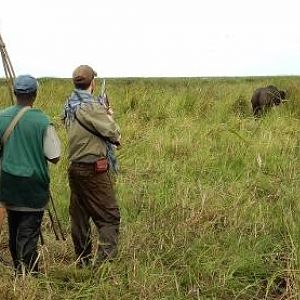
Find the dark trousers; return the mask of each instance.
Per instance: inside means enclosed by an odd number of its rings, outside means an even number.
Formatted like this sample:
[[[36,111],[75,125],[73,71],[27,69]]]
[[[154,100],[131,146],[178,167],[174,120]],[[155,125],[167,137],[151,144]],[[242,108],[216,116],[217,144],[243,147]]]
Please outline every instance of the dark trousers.
[[[37,248],[41,225],[44,212],[28,212],[14,211],[8,209],[7,212],[9,231],[9,246],[15,269],[17,273],[26,272],[38,272],[38,255]]]
[[[91,219],[97,228],[99,235],[100,244],[97,250],[97,260],[104,260],[114,257],[117,252],[117,242],[119,233],[120,217],[119,209],[113,188],[113,184],[108,172],[100,173],[95,173],[93,164],[72,163],[69,169],[69,182],[71,191],[71,195],[69,211],[71,218],[71,231],[77,260],[83,262],[87,259],[91,258],[92,247],[90,221]]]

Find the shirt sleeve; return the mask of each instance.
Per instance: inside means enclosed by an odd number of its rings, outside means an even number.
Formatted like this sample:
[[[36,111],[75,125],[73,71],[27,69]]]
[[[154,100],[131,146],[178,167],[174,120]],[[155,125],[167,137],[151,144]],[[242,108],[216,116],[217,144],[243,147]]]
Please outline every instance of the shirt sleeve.
[[[120,142],[120,128],[114,120],[101,105],[96,105],[92,106],[87,106],[83,109],[79,110],[79,114],[80,120],[84,122],[88,127],[93,129],[98,132],[105,137],[112,143]]]
[[[58,137],[54,127],[51,124],[47,129],[45,133],[44,138],[43,146],[44,154],[48,159],[52,159],[60,157],[61,153],[61,148],[60,141]]]

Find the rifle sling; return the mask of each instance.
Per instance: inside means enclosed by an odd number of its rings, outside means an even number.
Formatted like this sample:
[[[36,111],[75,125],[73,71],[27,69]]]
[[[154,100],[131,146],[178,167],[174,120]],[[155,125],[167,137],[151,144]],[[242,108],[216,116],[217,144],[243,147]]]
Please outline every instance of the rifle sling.
[[[80,121],[76,114],[76,112],[75,110],[74,117],[81,126],[86,130],[92,134],[100,138],[106,142],[108,142],[117,146],[121,145],[120,144],[119,142],[113,142],[109,140],[110,139],[106,137],[101,134],[97,131],[95,131],[89,128],[84,124]],[[74,91],[74,92],[81,101],[83,101],[83,99],[79,92],[75,90]]]
[[[116,142],[113,142],[109,140],[109,139],[98,132],[93,130],[89,128],[84,124],[81,122],[77,116],[76,111],[74,114],[74,117],[81,126],[90,133],[100,138],[106,142],[108,142],[112,144],[118,145],[120,143]]]

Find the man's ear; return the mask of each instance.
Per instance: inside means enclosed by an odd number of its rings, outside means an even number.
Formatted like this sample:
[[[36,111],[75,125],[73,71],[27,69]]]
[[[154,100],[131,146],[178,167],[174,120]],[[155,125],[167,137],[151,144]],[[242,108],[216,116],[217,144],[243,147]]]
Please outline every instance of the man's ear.
[[[91,83],[91,93],[93,94],[95,90],[96,86],[95,79],[93,79]]]

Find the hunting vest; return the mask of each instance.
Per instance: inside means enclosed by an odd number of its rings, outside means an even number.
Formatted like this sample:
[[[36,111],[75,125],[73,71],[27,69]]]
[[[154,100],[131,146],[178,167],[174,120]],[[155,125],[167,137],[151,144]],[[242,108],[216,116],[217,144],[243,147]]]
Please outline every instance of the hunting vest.
[[[6,204],[19,207],[37,208],[41,208],[45,206],[48,200],[49,194],[49,183],[48,164],[44,155],[43,142],[44,135],[47,128],[50,124],[46,115],[40,109],[30,109],[22,117],[14,129],[4,147],[2,153],[2,164],[0,186],[0,200]],[[0,136],[2,136],[8,126],[22,106],[16,105],[8,108],[0,112]]]

